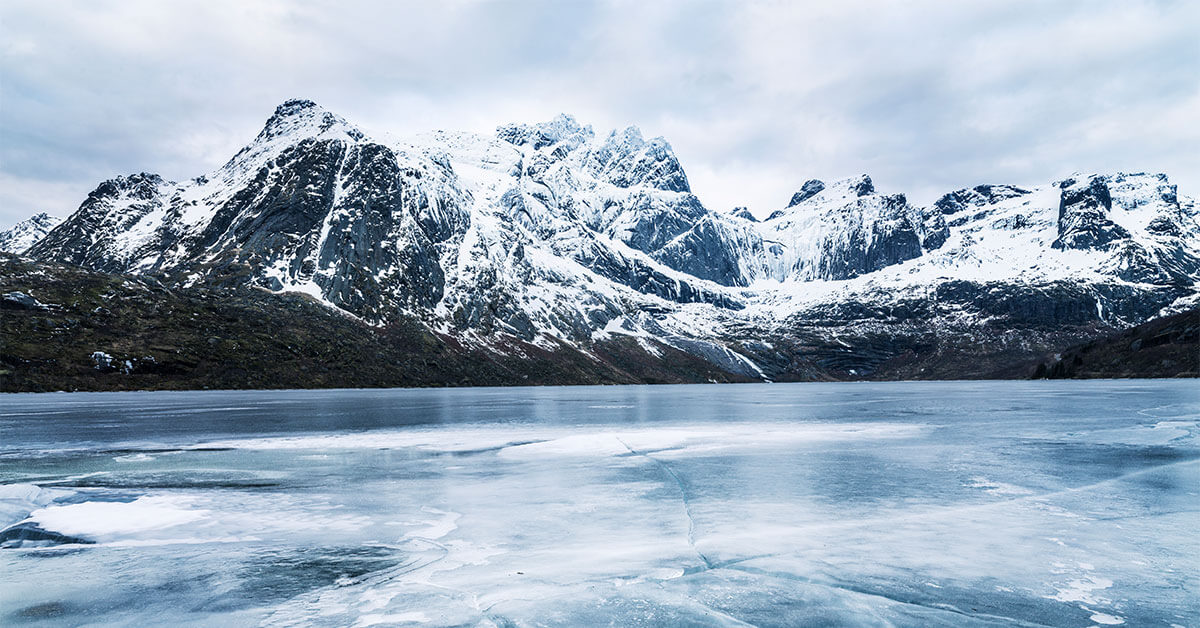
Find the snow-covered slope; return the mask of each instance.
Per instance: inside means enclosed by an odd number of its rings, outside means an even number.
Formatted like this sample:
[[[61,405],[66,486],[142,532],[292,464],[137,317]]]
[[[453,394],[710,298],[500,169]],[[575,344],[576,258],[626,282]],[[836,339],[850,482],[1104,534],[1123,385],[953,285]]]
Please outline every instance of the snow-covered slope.
[[[1200,272],[1200,223],[1193,199],[1181,198],[1164,174],[1081,175],[1047,185],[1024,189],[1011,186],[985,186],[948,193],[934,205],[945,225],[938,246],[851,280],[785,284],[774,297],[774,301],[793,306],[796,299],[830,299],[829,291],[928,288],[950,280],[978,282],[1007,282],[1030,285],[1056,281],[1071,281],[1084,284],[1121,282],[1150,289],[1154,286],[1194,287]]]
[[[903,194],[877,194],[870,177],[864,175],[827,185],[817,180],[809,181],[792,199],[787,208],[774,212],[759,228],[767,244],[764,277],[778,281],[852,278],[921,256],[923,252],[939,248],[947,236],[947,228],[940,214],[911,207]]]
[[[914,207],[903,194],[879,193],[866,175],[829,183],[808,180],[786,206],[760,222],[747,212],[710,212],[694,194],[669,144],[662,138],[645,139],[635,127],[601,134],[565,115],[541,124],[503,125],[492,135],[438,132],[397,140],[377,140],[310,101],[281,104],[255,139],[214,173],[176,184],[146,173],[104,181],[68,219],[29,249],[30,256],[111,271],[159,274],[181,283],[248,284],[275,291],[302,291],[375,325],[413,316],[436,330],[475,343],[503,333],[550,347],[564,341],[586,351],[592,342],[618,333],[668,343],[750,376],[761,373],[756,352],[745,347],[819,320],[845,325],[894,321],[903,302],[911,320],[986,323],[1013,309],[1052,326],[1087,319],[1117,327],[1140,322],[1177,299],[1194,294],[1200,273],[1200,226],[1194,201],[1179,196],[1164,174],[1081,175],[1039,187],[983,186],[951,192],[929,207]]]
[[[49,231],[62,222],[62,218],[51,216],[46,213],[40,213],[18,223],[9,229],[0,231],[0,252],[15,254],[21,254],[44,237]]]

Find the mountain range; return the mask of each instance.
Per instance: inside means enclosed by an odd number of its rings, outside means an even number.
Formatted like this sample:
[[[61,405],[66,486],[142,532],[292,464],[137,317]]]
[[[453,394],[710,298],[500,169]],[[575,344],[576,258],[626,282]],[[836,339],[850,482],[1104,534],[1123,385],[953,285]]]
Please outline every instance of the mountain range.
[[[507,355],[551,352],[601,362],[607,346],[636,344],[646,360],[665,372],[685,354],[737,379],[757,380],[1021,376],[1069,345],[1197,308],[1200,303],[1200,219],[1194,199],[1181,195],[1165,174],[1126,173],[1079,174],[1037,186],[986,184],[948,192],[928,207],[915,205],[903,194],[878,190],[866,174],[834,181],[809,180],[762,221],[743,208],[723,212],[706,207],[693,192],[683,168],[666,139],[646,139],[635,126],[602,134],[564,114],[544,123],[504,125],[490,135],[439,131],[415,137],[377,139],[309,100],[291,100],[279,106],[258,135],[219,169],[178,183],[147,172],[101,182],[73,214],[59,222],[42,213],[0,235],[0,249],[44,264],[67,264],[98,273],[150,278],[169,288],[301,294],[371,330],[412,323],[441,343]]]

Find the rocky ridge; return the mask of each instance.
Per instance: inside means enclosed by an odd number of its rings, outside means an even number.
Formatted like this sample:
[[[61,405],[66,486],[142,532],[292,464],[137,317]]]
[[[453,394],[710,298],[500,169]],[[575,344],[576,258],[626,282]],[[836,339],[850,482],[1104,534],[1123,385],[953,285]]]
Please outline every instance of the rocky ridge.
[[[761,222],[747,211],[717,212],[701,204],[666,139],[645,137],[634,127],[602,134],[566,115],[541,124],[502,125],[494,135],[441,132],[381,142],[312,102],[295,100],[279,106],[256,138],[216,171],[189,181],[172,182],[147,172],[102,183],[70,217],[23,252],[31,258],[103,271],[157,277],[174,286],[256,287],[275,293],[301,292],[377,327],[402,318],[479,347],[514,339],[551,348],[563,343],[584,352],[608,338],[654,339],[747,378],[785,379],[795,372],[792,351],[833,352],[856,339],[870,351],[850,351],[827,366],[835,376],[875,372],[925,333],[941,333],[964,343],[1020,332],[1014,342],[1029,356],[1049,343],[1139,324],[1195,292],[1200,273],[1200,226],[1195,205],[1161,174],[1079,175],[1043,186],[982,185],[948,193],[929,207],[916,207],[902,194],[878,192],[868,175],[830,182],[810,180],[783,207]]]
[[[11,228],[0,231],[0,252],[14,254],[19,254],[24,252],[37,242],[44,238],[49,231],[62,222],[62,218],[51,216],[44,212],[33,215],[29,218],[19,222]]]

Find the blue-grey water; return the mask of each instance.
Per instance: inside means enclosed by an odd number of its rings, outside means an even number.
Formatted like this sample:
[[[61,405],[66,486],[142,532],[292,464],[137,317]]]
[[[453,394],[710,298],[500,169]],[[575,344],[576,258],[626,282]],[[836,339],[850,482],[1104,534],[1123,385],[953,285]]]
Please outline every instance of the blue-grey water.
[[[0,625],[635,626],[1200,626],[1200,386],[1194,381],[1146,381],[821,384],[356,391],[284,391],[6,395],[0,407]]]

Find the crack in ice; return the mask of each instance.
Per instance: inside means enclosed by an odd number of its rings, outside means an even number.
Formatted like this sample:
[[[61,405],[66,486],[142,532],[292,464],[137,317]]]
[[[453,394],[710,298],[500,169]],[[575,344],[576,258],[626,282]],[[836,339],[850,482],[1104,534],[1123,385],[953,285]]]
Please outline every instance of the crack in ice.
[[[716,564],[697,548],[695,537],[695,522],[686,488],[682,480],[673,469],[662,461],[648,454],[636,450],[618,436],[613,435],[615,439],[633,455],[642,457],[653,462],[672,478],[680,493],[684,513],[688,521],[687,541],[689,545],[704,564],[704,570],[710,570],[715,568]],[[685,572],[685,576],[695,572]]]

